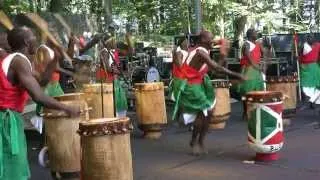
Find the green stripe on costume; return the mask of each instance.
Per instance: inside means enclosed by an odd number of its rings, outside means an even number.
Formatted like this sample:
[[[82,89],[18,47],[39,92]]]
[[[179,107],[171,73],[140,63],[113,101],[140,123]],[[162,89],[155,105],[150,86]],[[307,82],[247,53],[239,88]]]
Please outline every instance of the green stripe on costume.
[[[20,113],[8,110],[2,110],[0,113],[0,180],[27,180],[30,176],[29,166],[27,156],[27,145],[25,136],[24,132],[24,128],[23,119]]]
[[[170,98],[173,97],[175,102],[176,102],[174,106],[172,117],[173,120],[175,120],[176,115],[178,111],[180,98],[181,96],[181,92],[183,92],[187,84],[187,81],[182,79],[177,78],[173,78],[169,86],[169,96]]]
[[[123,111],[128,109],[127,100],[126,94],[123,88],[122,88],[120,80],[114,80],[114,89],[116,105],[116,111],[118,112]]]
[[[313,87],[320,88],[320,67],[318,63],[312,63],[308,64],[301,64],[300,67],[300,72],[301,86],[304,87]]]
[[[45,94],[51,97],[58,96],[60,96],[64,94],[64,93],[61,87],[59,82],[57,81],[53,82],[50,82],[46,87],[44,91]],[[41,104],[37,104],[36,108],[36,112],[39,114],[42,110],[42,106]]]
[[[243,96],[247,93],[251,91],[259,91],[264,89],[263,79],[260,71],[256,69],[251,66],[247,66],[242,69],[242,73],[240,73],[249,79],[243,82],[244,83],[239,84],[237,90],[241,96]]]
[[[198,113],[202,111],[211,107],[212,106],[215,99],[214,89],[211,82],[209,77],[205,76],[202,84],[188,84],[186,80],[178,79],[177,78],[174,82],[173,81],[171,86],[172,92],[178,105],[182,108],[183,112],[188,113]],[[179,96],[180,93],[180,98]]]

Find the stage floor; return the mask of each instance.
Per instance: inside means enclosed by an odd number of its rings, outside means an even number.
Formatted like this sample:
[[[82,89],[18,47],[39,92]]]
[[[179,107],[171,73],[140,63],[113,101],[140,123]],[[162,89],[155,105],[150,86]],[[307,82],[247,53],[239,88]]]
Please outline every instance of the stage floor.
[[[136,127],[131,139],[132,146],[133,164],[134,179],[137,180],[210,180],[214,179],[223,180],[240,180],[244,179],[249,180],[281,180],[285,179],[296,180],[306,179],[311,180],[318,180],[320,176],[320,129],[315,129],[316,120],[320,120],[320,117],[315,115],[313,111],[310,110],[299,113],[295,118],[291,119],[291,125],[285,128],[285,144],[280,154],[282,159],[272,163],[259,163],[253,164],[250,162],[255,153],[247,146],[247,131],[246,122],[241,120],[241,113],[240,103],[232,103],[232,114],[225,130],[211,131],[206,141],[209,154],[204,156],[196,157],[190,155],[191,150],[188,145],[191,134],[186,127],[180,127],[175,123],[171,122],[167,129],[163,132],[163,136],[158,140],[148,140],[141,138],[141,133]],[[51,179],[49,169],[40,167],[38,163],[37,158],[40,148],[40,136],[34,131],[27,131],[29,155],[32,176],[31,180],[47,180]],[[132,112],[128,115],[135,121],[135,114]]]

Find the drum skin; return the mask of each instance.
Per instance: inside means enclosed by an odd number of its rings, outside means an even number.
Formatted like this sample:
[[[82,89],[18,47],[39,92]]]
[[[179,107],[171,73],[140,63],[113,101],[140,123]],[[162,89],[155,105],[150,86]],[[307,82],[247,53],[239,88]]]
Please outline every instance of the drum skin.
[[[161,135],[162,128],[167,124],[167,119],[165,101],[164,90],[164,86],[162,82],[158,82],[156,83],[136,83],[135,86],[136,108],[136,111],[138,119],[139,127],[145,134],[146,138],[154,139],[158,139]]]
[[[79,94],[74,96],[66,94],[67,95],[61,96],[56,98],[59,102],[70,106],[79,105],[81,110],[84,111],[79,117],[75,118],[70,118],[65,112],[61,111],[44,108],[45,131],[47,140],[47,145],[49,149],[48,153],[50,161],[50,167],[51,171],[58,172],[76,172],[80,171],[80,136],[76,133],[77,131],[79,122],[88,120],[87,103],[80,98]],[[74,98],[75,100],[71,100]]]
[[[79,124],[79,129],[78,133],[81,135],[81,144],[82,152],[81,167],[81,180],[133,180],[132,159],[130,140],[130,132],[132,128],[128,118],[119,119],[115,118],[104,118],[102,119],[96,119],[86,122]]]
[[[210,129],[224,129],[226,124],[226,121],[229,119],[231,111],[230,95],[229,90],[230,85],[229,81],[223,80],[216,80],[212,81],[214,87],[216,104],[212,112],[212,117],[209,125]]]
[[[297,101],[297,84],[298,78],[295,76],[283,76],[281,77],[268,77],[267,80],[267,90],[270,91],[278,91],[282,92],[285,96],[284,103],[284,110],[283,117],[285,117],[286,118],[294,115],[296,111]]]
[[[95,84],[84,84],[83,87],[83,93],[85,94],[85,98],[88,104],[88,106],[92,108],[92,109],[93,110],[89,111],[89,115],[90,119],[101,118],[102,118],[102,103],[101,90],[101,86],[100,82]],[[114,110],[113,91],[113,87],[112,83],[104,83],[103,86],[103,97],[104,113],[104,117],[109,118],[114,117]]]
[[[245,98],[247,104],[251,107],[248,113],[250,115],[248,119],[248,142],[250,147],[258,154],[274,154],[282,148],[283,144],[283,124],[282,120],[283,102],[283,97],[281,92],[271,91],[254,91],[248,93]]]

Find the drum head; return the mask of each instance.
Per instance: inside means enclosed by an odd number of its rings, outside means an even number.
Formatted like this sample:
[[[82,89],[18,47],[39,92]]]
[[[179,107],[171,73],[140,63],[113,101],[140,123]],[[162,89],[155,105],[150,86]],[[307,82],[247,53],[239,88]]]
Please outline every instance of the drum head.
[[[147,71],[146,78],[147,82],[159,82],[160,80],[160,76],[159,72],[155,67],[151,67],[150,69],[149,67],[148,73]]]

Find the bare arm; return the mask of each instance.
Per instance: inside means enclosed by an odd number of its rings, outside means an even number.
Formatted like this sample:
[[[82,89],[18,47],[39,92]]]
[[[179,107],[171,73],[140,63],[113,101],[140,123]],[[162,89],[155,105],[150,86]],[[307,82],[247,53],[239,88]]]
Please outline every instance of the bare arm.
[[[51,78],[52,74],[56,69],[58,61],[61,56],[57,55],[57,52],[55,51],[53,60],[52,57],[51,59],[49,52],[46,48],[43,47],[39,48],[40,53],[42,53],[42,56],[48,64],[47,64],[45,69],[44,72],[41,73],[40,81],[39,82],[40,86],[46,86],[49,82]]]
[[[70,36],[68,45],[67,54],[71,57],[73,57],[75,52],[74,49],[76,43],[76,39],[72,34],[71,37]]]
[[[80,113],[80,109],[79,108],[75,109],[65,105],[48,96],[45,95],[42,91],[39,84],[38,84],[36,80],[32,75],[32,73],[29,64],[25,60],[18,56],[16,56],[12,63],[10,67],[12,67],[14,72],[14,74],[21,85],[27,90],[29,94],[35,102],[43,104],[45,107],[53,109],[62,110],[68,113],[68,114],[76,116]]]
[[[182,64],[183,54],[180,52],[176,52],[176,50],[174,50],[173,53],[173,63],[178,66],[180,67]]]
[[[133,46],[134,47],[131,34],[130,33],[126,33],[125,38],[128,45],[128,47],[130,55],[132,55],[134,52]]]
[[[110,58],[109,53],[106,51],[102,51],[100,55],[100,60],[103,64],[104,68],[106,68],[105,70],[109,72],[112,72],[112,68],[110,64],[111,59]]]
[[[241,79],[245,79],[244,78],[241,74],[231,71],[230,70],[219,65],[214,61],[212,60],[211,59],[209,55],[203,51],[202,50],[198,50],[197,52],[197,56],[198,54],[204,62],[205,63],[207,64],[210,69],[210,70],[214,70],[231,76]]]

